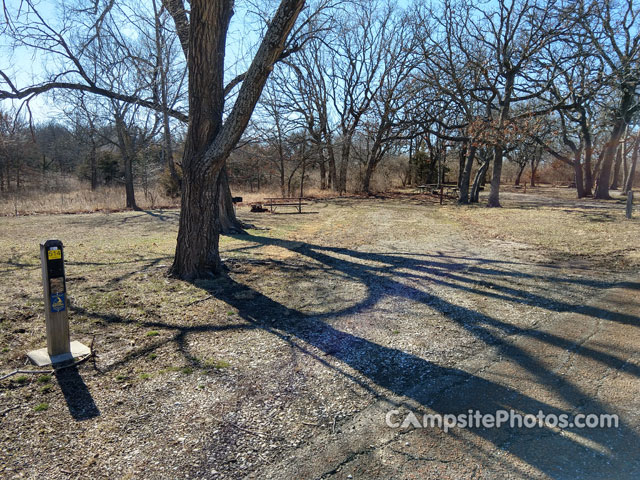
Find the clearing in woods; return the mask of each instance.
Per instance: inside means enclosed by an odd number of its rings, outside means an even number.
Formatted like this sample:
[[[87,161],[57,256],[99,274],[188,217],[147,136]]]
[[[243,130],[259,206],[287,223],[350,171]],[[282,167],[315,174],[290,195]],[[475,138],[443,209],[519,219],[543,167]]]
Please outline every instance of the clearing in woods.
[[[226,277],[189,284],[165,276],[175,245],[177,211],[159,211],[1,218],[0,373],[22,367],[27,350],[45,345],[38,242],[51,236],[65,242],[72,338],[94,345],[98,358],[53,376],[15,376],[0,383],[0,475],[53,478],[81,475],[90,478],[522,478],[636,478],[640,469],[640,420],[636,401],[640,397],[639,308],[640,222],[625,220],[622,202],[575,201],[557,191],[540,189],[537,194],[504,194],[504,209],[441,207],[414,197],[322,200],[309,205],[304,215],[249,214],[241,207],[239,217],[258,226],[246,236],[222,237],[221,247],[228,270]],[[441,429],[389,428],[385,423],[386,412],[394,409],[404,413],[464,413],[471,409],[491,413],[503,408],[531,414],[618,414],[618,428],[455,428],[445,434]]]

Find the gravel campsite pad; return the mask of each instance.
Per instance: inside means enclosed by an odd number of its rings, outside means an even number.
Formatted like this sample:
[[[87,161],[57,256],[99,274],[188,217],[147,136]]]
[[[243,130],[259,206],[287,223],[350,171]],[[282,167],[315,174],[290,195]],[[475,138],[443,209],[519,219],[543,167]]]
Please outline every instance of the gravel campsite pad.
[[[577,202],[548,189],[532,194],[505,194],[501,210],[443,205],[406,194],[382,198],[339,198],[313,202],[302,215],[238,212],[241,218],[257,227],[246,234],[221,238],[221,251],[228,270],[224,277],[188,283],[166,277],[175,245],[177,210],[0,218],[0,270],[4,291],[0,298],[0,374],[33,367],[24,365],[26,352],[45,345],[38,243],[49,236],[64,241],[72,339],[93,345],[96,356],[79,365],[53,374],[18,374],[0,382],[0,477],[5,478],[398,478],[637,478],[640,471],[640,378],[640,283],[640,222],[625,220],[622,202]],[[618,428],[452,428],[391,428],[384,422],[388,411],[459,415],[473,408],[490,414],[502,408],[528,414],[618,414]]]

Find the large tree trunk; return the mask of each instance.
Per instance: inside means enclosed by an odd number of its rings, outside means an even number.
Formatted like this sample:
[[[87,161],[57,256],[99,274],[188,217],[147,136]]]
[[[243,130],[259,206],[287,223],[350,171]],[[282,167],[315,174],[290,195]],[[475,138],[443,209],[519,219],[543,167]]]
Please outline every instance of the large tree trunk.
[[[135,198],[134,182],[133,173],[133,155],[129,152],[124,153],[125,181],[126,203],[126,208],[134,210],[140,210],[136,203]]]
[[[582,133],[584,141],[584,160],[583,164],[584,178],[584,196],[591,196],[593,193],[593,174],[591,162],[592,162],[593,148],[592,137],[587,123],[585,119],[582,123]]]
[[[616,121],[609,140],[608,141],[602,154],[602,158],[594,198],[601,199],[611,199],[609,192],[612,168],[618,145],[625,127],[624,119],[620,118]]]
[[[521,178],[525,168],[527,165],[527,163],[526,163],[519,165],[519,169],[515,180],[515,186],[519,186],[520,184]]]
[[[482,181],[485,176],[489,166],[490,161],[488,158],[484,160],[476,174],[473,184],[470,197],[470,203],[479,203],[479,191]]]
[[[126,208],[135,210],[139,210],[135,200],[135,195],[133,169],[133,161],[135,154],[135,149],[133,146],[133,142],[125,124],[124,120],[120,112],[115,110],[115,121],[118,140],[118,145],[124,164],[125,182]]]
[[[459,154],[459,167],[457,183],[457,187],[460,188],[461,186],[463,174],[465,166],[465,162],[467,155],[467,145],[466,143],[461,146],[461,148]]]
[[[178,237],[178,243],[172,268],[172,273],[186,280],[197,278],[205,278],[219,273],[221,269],[221,263],[219,255],[220,213],[217,202],[220,197],[220,182],[218,178],[213,181],[203,181],[199,174],[194,171],[190,170],[183,175],[183,183],[181,208]]]
[[[90,173],[91,191],[95,190],[97,187],[97,150],[95,141],[92,140],[91,144],[90,157],[89,164],[90,162]]]
[[[345,136],[341,150],[341,159],[337,189],[338,193],[342,195],[342,194],[346,193],[347,177],[348,166],[350,154],[351,146],[351,134]]]
[[[304,4],[304,0],[282,0],[268,27],[260,46],[247,72],[234,105],[223,125],[224,97],[224,86],[223,79],[226,36],[233,9],[234,0],[222,0],[213,2],[206,0],[191,0],[188,58],[189,78],[189,122],[182,165],[183,171],[181,212],[175,257],[171,270],[172,275],[188,280],[216,275],[221,269],[219,254],[219,237],[221,225],[221,209],[228,212],[228,204],[224,209],[219,203],[230,197],[224,165],[232,149],[236,145],[245,129],[275,62],[283,51],[285,42]]]
[[[320,174],[320,189],[324,191],[327,187],[326,174],[326,161],[324,158],[320,158],[319,164]],[[320,155],[324,155],[323,151]]]
[[[220,234],[238,234],[245,233],[244,228],[249,228],[251,225],[245,225],[237,219],[231,193],[226,164],[221,171],[218,180],[218,186],[217,193],[218,197]]]
[[[530,184],[531,188],[536,186],[536,181],[535,179],[537,171],[539,164],[537,161],[536,156],[533,156],[531,162],[531,173]]]
[[[501,181],[501,174],[503,162],[503,148],[497,145],[494,149],[494,158],[493,171],[492,175],[490,193],[488,201],[488,207],[500,207],[499,194],[500,185]]]
[[[371,193],[370,185],[371,179],[375,170],[376,166],[376,162],[372,160],[368,162],[367,166],[363,180],[363,192],[369,194]]]
[[[620,175],[623,157],[623,148],[624,143],[620,141],[616,152],[614,168],[613,173],[613,178],[610,187],[611,190],[617,190],[619,187],[620,179]]]
[[[623,193],[626,194],[633,189],[633,185],[637,167],[638,159],[640,152],[640,138],[635,139],[635,145],[633,151],[632,157],[626,184],[625,183]]]
[[[574,176],[578,198],[582,198],[585,196],[583,168],[581,162],[581,152],[579,149],[575,151],[573,164],[574,168]]]
[[[332,187],[334,191],[338,191],[337,173],[336,169],[335,152],[332,141],[331,136],[325,135],[327,153],[328,155],[328,177],[327,186],[330,190]]]
[[[488,200],[488,207],[500,207],[499,194],[504,151],[502,145],[497,145],[494,149],[494,162],[489,199]],[[510,106],[512,93],[515,81],[515,71],[512,70],[506,74],[504,92],[504,97],[500,112],[500,118],[498,127],[501,132],[508,120],[510,112]]]
[[[477,146],[472,144],[467,150],[467,154],[463,172],[460,180],[459,193],[459,198],[458,203],[463,204],[469,204],[469,190],[471,173],[477,149]]]

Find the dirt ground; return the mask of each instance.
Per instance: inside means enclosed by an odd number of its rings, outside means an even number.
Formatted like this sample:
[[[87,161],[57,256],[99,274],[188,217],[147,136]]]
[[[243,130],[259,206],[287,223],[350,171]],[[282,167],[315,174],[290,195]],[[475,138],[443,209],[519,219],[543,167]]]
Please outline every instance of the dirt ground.
[[[53,375],[16,375],[0,382],[0,478],[424,479],[519,478],[595,479],[640,477],[640,330],[640,212],[629,222],[621,202],[576,201],[563,189],[538,189],[533,192],[505,192],[502,210],[439,204],[428,196],[400,194],[376,198],[324,199],[310,204],[305,214],[248,213],[248,207],[239,207],[239,217],[257,226],[245,235],[221,238],[221,250],[229,272],[218,279],[187,283],[166,277],[174,249],[178,212],[173,210],[82,215],[0,217],[0,278],[5,289],[0,299],[0,375],[24,366],[26,352],[45,345],[38,243],[45,238],[60,238],[65,246],[72,338],[94,346],[97,358]],[[472,409],[488,413],[512,409],[523,414],[617,414],[618,428],[497,428],[390,428],[385,421],[386,413],[461,414]]]

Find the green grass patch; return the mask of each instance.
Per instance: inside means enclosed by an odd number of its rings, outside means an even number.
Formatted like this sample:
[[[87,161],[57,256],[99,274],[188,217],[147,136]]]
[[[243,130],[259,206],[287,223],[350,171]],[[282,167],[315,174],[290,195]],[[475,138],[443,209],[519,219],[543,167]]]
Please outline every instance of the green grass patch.
[[[28,380],[28,376],[24,375],[21,375],[14,378],[14,381],[19,384],[22,385],[26,384]]]
[[[48,410],[49,406],[49,404],[47,403],[41,403],[36,406],[35,406],[34,410],[35,412],[39,412]]]
[[[40,388],[40,392],[44,394],[49,393],[52,389],[53,388],[51,384],[46,384],[48,385],[45,385]]]
[[[38,377],[37,381],[39,382],[37,383],[45,384],[50,382],[52,377],[48,374],[46,374]]]
[[[148,355],[148,359],[151,360],[155,360],[157,358],[157,354],[153,353],[152,353]]]
[[[187,366],[185,367],[170,366],[160,371],[162,373],[175,372],[179,372],[185,374],[190,374],[194,371],[192,367]]]
[[[150,331],[146,333],[146,336],[151,337],[158,336],[161,334],[157,331]]]
[[[202,363],[203,367],[209,369],[222,369],[230,367],[230,363],[226,361],[222,360],[210,359],[205,359]]]
[[[152,375],[148,373],[144,373],[140,374],[140,379],[145,380],[146,380],[150,379]]]

